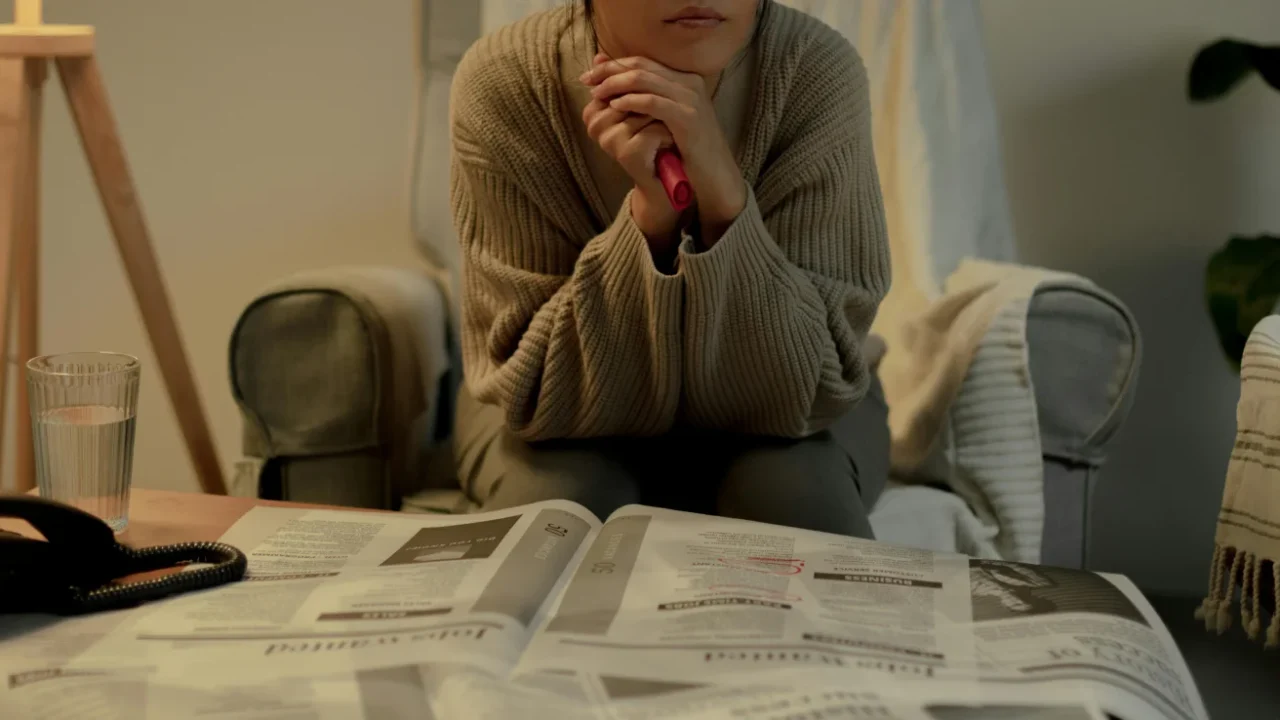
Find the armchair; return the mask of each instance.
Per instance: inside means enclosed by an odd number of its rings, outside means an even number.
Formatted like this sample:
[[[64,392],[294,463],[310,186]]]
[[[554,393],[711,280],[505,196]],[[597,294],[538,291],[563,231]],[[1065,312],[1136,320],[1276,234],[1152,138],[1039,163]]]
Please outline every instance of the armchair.
[[[447,88],[462,50],[509,5],[523,12],[552,0],[488,0],[484,3],[423,2],[421,128],[415,163],[417,238],[435,271],[376,268],[339,268],[291,277],[267,289],[245,309],[230,339],[230,383],[244,419],[244,461],[232,492],[278,499],[417,511],[460,512],[470,508],[453,475],[450,443],[453,401],[461,374],[453,333],[456,244],[447,211]],[[903,103],[876,108],[879,131],[915,122],[921,133],[885,132],[876,142],[894,245],[894,289],[874,329],[890,338],[901,319],[939,295],[941,281],[966,256],[1011,261],[1014,247],[1000,177],[994,107],[981,70],[968,78],[940,71],[949,58],[923,43],[941,42],[952,52],[980,53],[971,16],[949,4],[887,0],[825,4],[816,0],[807,9],[841,28],[858,44],[872,76],[874,97],[888,98],[890,86],[910,85],[913,112],[930,113],[933,96],[957,96],[947,82],[975,82],[953,125],[925,124],[904,116]],[[1026,314],[1026,385],[1033,388],[1043,465],[1045,517],[1039,559],[1050,564],[1079,567],[1088,561],[1089,502],[1111,440],[1127,414],[1140,357],[1139,333],[1133,317],[1118,300],[1104,293],[1055,286],[1033,295],[1019,311]],[[950,412],[953,421],[980,434],[985,413],[1000,412],[998,406],[965,403],[970,381]],[[916,62],[895,62],[904,45]],[[911,33],[889,32],[895,23],[905,23]],[[981,181],[945,182],[957,175]],[[938,29],[961,34],[942,39]],[[916,76],[897,77],[905,66]],[[953,213],[947,223],[937,213]]]

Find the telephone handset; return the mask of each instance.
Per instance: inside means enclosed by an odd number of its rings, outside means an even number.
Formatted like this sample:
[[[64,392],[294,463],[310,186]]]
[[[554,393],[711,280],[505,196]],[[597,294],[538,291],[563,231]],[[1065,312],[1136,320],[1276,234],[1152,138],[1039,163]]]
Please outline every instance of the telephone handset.
[[[216,586],[243,578],[248,560],[240,550],[222,543],[200,542],[136,549],[118,543],[109,525],[91,514],[65,504],[30,496],[0,496],[0,517],[15,517],[26,521],[45,537],[43,541],[0,530],[0,613],[49,613],[67,615],[123,608],[174,594]],[[116,584],[112,581],[125,576],[195,563],[210,566],[139,582]]]

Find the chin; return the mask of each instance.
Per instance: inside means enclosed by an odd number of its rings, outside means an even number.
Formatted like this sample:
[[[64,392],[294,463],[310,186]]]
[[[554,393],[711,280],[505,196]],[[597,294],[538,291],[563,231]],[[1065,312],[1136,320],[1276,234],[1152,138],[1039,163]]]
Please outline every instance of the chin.
[[[717,75],[729,65],[736,53],[735,51],[726,51],[705,49],[694,46],[687,46],[657,54],[653,59],[664,65],[680,72],[702,75],[708,77]]]

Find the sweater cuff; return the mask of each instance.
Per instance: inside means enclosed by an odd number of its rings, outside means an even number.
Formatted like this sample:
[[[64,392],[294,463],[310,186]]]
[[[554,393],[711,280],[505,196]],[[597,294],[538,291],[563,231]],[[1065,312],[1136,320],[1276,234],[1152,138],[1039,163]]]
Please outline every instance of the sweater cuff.
[[[704,302],[713,300],[708,293],[718,296],[727,286],[733,276],[737,275],[740,281],[747,276],[765,275],[780,278],[785,276],[789,260],[773,239],[765,224],[752,189],[748,188],[747,201],[742,211],[715,245],[709,250],[698,252],[692,243],[682,243],[679,265],[688,282],[691,300],[700,295]]]
[[[680,273],[667,274],[656,265],[647,238],[634,222],[631,212],[631,195],[628,194],[609,233],[613,237],[603,262],[606,276],[620,280],[625,277],[638,278],[648,307],[653,316],[660,319],[674,319],[669,325],[679,328],[678,319],[683,311],[685,280]],[[630,285],[625,281],[608,283],[612,287],[622,288]],[[617,298],[623,304],[629,302],[629,298]]]

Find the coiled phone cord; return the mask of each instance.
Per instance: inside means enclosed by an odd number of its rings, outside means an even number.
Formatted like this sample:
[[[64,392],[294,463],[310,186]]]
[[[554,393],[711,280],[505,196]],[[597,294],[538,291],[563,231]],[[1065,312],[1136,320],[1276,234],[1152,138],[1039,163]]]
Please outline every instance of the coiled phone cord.
[[[108,585],[87,591],[75,587],[69,600],[69,612],[89,613],[123,608],[159,599],[174,594],[209,588],[241,579],[246,571],[247,559],[242,551],[226,544],[214,542],[189,542],[180,544],[139,549],[120,546],[121,562],[127,569],[127,574],[134,574],[191,564],[210,564],[211,566],[137,582]]]

